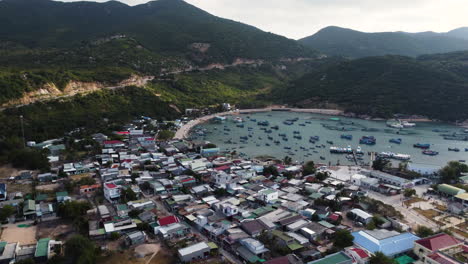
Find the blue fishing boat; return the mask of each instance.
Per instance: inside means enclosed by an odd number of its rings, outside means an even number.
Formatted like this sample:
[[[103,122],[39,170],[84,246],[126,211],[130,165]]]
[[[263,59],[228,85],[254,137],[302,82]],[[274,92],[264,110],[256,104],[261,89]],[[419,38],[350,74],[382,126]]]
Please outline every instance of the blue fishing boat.
[[[314,141],[319,141],[319,136],[311,136],[310,139]]]
[[[417,143],[413,145],[414,148],[427,149],[431,148],[430,147],[430,144]]]
[[[340,137],[343,139],[352,140],[353,136],[349,134],[345,135],[341,135]]]
[[[364,136],[359,140],[360,144],[371,145],[375,145],[376,143],[376,138],[373,136]]]
[[[263,126],[269,126],[269,122],[267,121],[260,121],[256,123],[258,124],[256,125]]]
[[[450,148],[449,146],[448,151],[460,152],[459,151],[461,150],[458,148]]]
[[[389,140],[390,143],[401,144],[402,140],[401,138],[395,138],[397,139],[394,138]]]

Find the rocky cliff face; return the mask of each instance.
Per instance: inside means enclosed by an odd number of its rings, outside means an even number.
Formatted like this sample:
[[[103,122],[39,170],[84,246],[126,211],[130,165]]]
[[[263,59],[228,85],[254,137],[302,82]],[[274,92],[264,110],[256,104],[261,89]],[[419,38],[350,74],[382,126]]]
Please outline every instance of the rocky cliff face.
[[[132,76],[120,82],[113,85],[97,82],[90,82],[70,81],[62,91],[53,83],[46,84],[34,91],[26,93],[22,98],[12,100],[2,105],[2,107],[22,106],[40,101],[42,101],[60,98],[74,96],[80,94],[85,94],[97,91],[103,89],[116,89],[128,86],[136,86],[141,87],[145,85],[150,81],[154,79],[154,76],[144,76],[132,75]]]

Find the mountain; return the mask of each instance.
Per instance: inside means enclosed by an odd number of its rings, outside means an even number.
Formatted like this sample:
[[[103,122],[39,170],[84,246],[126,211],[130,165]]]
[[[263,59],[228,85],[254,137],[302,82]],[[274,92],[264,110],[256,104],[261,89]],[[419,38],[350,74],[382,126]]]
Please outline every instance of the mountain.
[[[314,55],[313,51],[290,39],[270,33],[264,32],[254,27],[214,16],[181,0],[158,0],[135,6],[130,6],[114,1],[104,3],[88,2],[65,3],[48,0],[2,0],[0,4],[0,47],[20,47],[32,49],[69,48],[76,48],[88,43],[102,42],[108,39],[126,37],[134,39],[144,48],[161,55],[183,56],[200,64],[205,64],[213,62],[222,62],[231,63],[237,58],[274,60],[285,58],[305,57]]]
[[[462,27],[450,31],[445,34],[452,37],[459,37],[457,38],[467,39],[468,41],[468,27]]]
[[[306,107],[321,107],[332,106],[339,107],[354,113],[383,117],[391,117],[394,113],[424,115],[432,118],[451,121],[468,119],[468,100],[468,67],[468,51],[447,54],[427,55],[415,58],[396,56],[368,57],[325,66],[296,80],[288,87],[278,94],[278,98],[288,98],[284,101]]]
[[[352,58],[358,58],[370,56],[395,55],[411,56],[413,57],[425,54],[444,53],[458,51],[468,50],[468,36],[466,28],[462,28],[445,33],[424,32],[418,33],[392,32],[370,33],[366,33],[349,29],[331,26],[323,29],[311,36],[298,40],[304,45],[330,55],[335,55],[344,56]]]

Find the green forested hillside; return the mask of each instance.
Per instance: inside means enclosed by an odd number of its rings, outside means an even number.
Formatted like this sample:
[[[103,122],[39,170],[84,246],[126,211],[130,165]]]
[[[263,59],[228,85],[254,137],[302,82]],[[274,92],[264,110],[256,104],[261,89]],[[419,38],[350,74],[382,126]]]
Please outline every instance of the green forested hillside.
[[[267,59],[277,59],[287,57],[299,57],[310,56],[315,53],[294,41],[284,37],[264,32],[251,26],[213,16],[181,0],[159,0],[131,7],[116,1],[112,1],[104,3],[84,2],[65,3],[48,0],[5,0],[0,2],[0,47],[55,48],[75,48],[87,42],[101,41],[113,37],[125,35],[136,40],[145,48],[158,54],[169,55],[182,55],[201,64],[212,62],[231,62],[236,58]],[[198,49],[193,43],[205,43],[209,45],[206,51]]]
[[[445,33],[424,32],[418,33],[394,32],[367,33],[349,29],[337,27],[327,27],[313,35],[299,40],[302,44],[330,55],[335,55],[344,56],[352,58],[358,58],[372,56],[393,55],[416,56],[424,54],[443,53],[457,51],[468,50],[468,35],[465,29],[462,28]]]
[[[467,53],[454,53],[444,55],[424,56],[416,59],[398,56],[372,57],[338,63],[306,75],[296,81],[278,95],[288,102],[300,102],[299,105],[323,105],[330,103],[338,105],[349,111],[375,116],[388,117],[396,113],[425,115],[434,118],[445,120],[460,120],[468,118],[468,100],[468,77],[466,67],[466,59]]]

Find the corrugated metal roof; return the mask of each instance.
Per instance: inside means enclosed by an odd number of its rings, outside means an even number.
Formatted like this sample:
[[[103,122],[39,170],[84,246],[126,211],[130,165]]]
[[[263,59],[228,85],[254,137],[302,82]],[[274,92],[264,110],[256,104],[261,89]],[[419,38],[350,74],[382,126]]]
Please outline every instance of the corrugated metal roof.
[[[352,234],[354,238],[354,243],[372,253],[379,251],[383,253],[388,256],[392,256],[400,253],[408,251],[412,249],[414,245],[414,242],[420,238],[410,233],[404,233],[396,235],[383,239],[378,239],[363,230],[358,232],[353,232]]]

